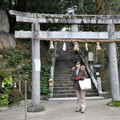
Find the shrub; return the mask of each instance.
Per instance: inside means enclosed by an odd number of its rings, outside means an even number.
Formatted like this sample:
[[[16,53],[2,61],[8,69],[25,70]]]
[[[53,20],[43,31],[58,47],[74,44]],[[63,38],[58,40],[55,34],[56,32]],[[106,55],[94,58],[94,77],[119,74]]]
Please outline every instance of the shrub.
[[[10,76],[6,77],[5,77],[3,81],[4,86],[3,91],[3,92],[7,94],[12,90],[13,86],[12,77]]]
[[[10,92],[9,95],[9,103],[11,104],[12,103],[16,103],[22,100],[23,99],[23,95],[22,92],[21,92],[17,90],[14,90]]]
[[[8,105],[8,94],[0,94],[0,105],[1,107],[4,106]]]
[[[46,85],[45,83],[41,83],[41,94],[44,95],[44,98],[47,99],[50,97],[50,92],[51,92],[46,82]]]
[[[48,99],[50,95],[49,85],[50,71],[50,65],[44,65],[40,68],[42,68],[41,71],[41,94],[45,96],[43,97],[46,99]]]

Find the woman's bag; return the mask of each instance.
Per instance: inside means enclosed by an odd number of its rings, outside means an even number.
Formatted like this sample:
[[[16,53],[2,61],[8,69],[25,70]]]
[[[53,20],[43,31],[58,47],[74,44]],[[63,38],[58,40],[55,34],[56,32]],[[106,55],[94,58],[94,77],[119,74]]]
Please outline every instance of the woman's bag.
[[[78,81],[80,86],[81,90],[86,90],[91,89],[91,79],[89,78],[85,78],[87,79],[81,80]]]

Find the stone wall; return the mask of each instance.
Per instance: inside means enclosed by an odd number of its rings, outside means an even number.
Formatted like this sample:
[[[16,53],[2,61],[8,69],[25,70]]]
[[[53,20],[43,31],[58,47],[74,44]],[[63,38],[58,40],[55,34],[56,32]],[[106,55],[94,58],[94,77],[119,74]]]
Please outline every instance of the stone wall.
[[[2,10],[0,10],[0,51],[6,51],[4,50],[14,49],[16,47],[16,43],[15,39],[13,35],[9,34],[10,27],[8,17],[6,12]]]
[[[4,32],[0,32],[0,51],[6,51],[4,50],[14,49],[16,46],[16,42],[14,36],[11,35],[11,34]]]

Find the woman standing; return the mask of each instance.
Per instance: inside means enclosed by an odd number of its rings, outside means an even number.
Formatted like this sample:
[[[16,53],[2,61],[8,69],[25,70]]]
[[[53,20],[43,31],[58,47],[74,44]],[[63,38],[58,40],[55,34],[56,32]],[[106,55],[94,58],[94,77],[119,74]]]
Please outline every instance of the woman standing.
[[[80,62],[75,62],[75,67],[72,68],[73,73],[71,79],[72,80],[74,81],[73,86],[74,90],[75,89],[77,97],[77,108],[76,112],[79,112],[84,113],[86,108],[85,93],[87,92],[85,90],[81,90],[80,85],[79,87],[79,82],[77,81],[82,80],[83,80],[88,77],[86,72],[84,68],[83,70],[83,66],[81,66]]]

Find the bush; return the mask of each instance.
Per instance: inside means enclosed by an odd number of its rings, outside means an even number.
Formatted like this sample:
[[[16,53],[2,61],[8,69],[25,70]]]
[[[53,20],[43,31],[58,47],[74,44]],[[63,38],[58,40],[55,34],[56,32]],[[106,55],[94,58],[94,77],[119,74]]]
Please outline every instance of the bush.
[[[22,100],[23,99],[23,95],[22,92],[21,92],[17,90],[14,90],[10,92],[9,95],[9,104],[14,103],[16,103]]]
[[[50,65],[44,65],[40,68],[42,68],[41,71],[41,94],[45,96],[43,97],[46,99],[48,99],[50,95],[49,85],[50,71]]]
[[[50,92],[51,92],[46,82],[46,85],[45,83],[41,83],[41,94],[45,96],[42,98],[45,98],[47,100],[50,96]]]
[[[5,77],[3,81],[4,86],[3,91],[4,93],[8,94],[10,90],[11,91],[13,87],[12,77],[10,76],[7,77]]]
[[[0,94],[0,107],[8,105],[8,94]]]

